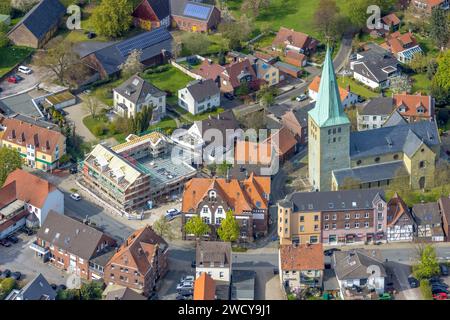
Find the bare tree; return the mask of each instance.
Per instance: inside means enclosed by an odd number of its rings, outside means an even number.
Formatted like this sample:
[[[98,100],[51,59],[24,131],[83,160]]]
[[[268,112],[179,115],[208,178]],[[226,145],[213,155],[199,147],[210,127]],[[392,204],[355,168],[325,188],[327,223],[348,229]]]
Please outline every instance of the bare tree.
[[[98,101],[95,97],[92,96],[88,96],[85,101],[84,106],[84,107],[94,119],[97,117],[97,114],[101,107]]]
[[[141,62],[141,60],[142,50],[141,50],[136,49],[131,51],[127,58],[125,62],[120,65],[119,68],[121,71],[122,76],[127,77],[128,77],[135,74],[140,72],[143,70],[144,66]]]

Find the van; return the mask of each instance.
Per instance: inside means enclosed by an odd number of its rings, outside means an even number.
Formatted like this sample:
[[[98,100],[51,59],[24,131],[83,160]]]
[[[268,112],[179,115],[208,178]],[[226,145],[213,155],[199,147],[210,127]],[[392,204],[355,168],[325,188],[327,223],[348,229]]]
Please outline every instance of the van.
[[[25,66],[19,66],[18,69],[18,71],[24,74],[28,74],[32,73],[32,70],[29,68]]]

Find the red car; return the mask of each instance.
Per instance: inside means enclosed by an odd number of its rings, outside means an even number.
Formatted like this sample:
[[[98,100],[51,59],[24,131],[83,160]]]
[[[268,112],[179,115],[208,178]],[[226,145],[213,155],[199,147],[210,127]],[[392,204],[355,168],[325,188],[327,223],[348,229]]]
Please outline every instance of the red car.
[[[442,293],[437,293],[433,295],[433,299],[436,300],[446,300],[448,299],[448,295],[446,293],[440,292]]]
[[[17,83],[18,81],[18,80],[15,76],[11,76],[7,78],[7,81],[11,83]]]

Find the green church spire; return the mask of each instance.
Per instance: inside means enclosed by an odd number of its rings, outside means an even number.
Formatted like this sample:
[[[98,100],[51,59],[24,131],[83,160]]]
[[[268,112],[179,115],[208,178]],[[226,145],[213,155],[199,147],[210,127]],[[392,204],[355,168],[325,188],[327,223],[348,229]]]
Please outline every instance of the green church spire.
[[[315,106],[313,109],[309,111],[309,114],[317,125],[320,127],[334,126],[338,125],[349,124],[350,122],[346,114],[344,113],[340,97],[338,85],[331,56],[331,51],[328,46],[322,72],[318,96]]]

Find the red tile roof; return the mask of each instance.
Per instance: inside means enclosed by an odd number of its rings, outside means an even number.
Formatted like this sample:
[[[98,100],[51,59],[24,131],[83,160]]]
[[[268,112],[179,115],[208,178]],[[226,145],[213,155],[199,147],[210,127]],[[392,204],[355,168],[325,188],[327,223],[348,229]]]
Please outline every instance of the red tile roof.
[[[386,43],[392,53],[397,54],[407,49],[416,45],[417,45],[417,42],[415,38],[411,32],[408,32],[404,34],[400,34],[399,30],[396,32],[392,33]]]
[[[215,293],[216,285],[214,279],[205,272],[204,272],[195,280],[194,285],[194,289],[193,300],[215,300]]]
[[[224,78],[229,80],[233,88],[235,88],[239,87],[241,83],[240,82],[238,78],[238,76],[242,73],[247,73],[251,75],[253,80],[256,80],[256,76],[255,72],[248,59],[244,59],[244,60],[230,64],[226,66],[224,72],[221,74]]]
[[[399,18],[398,18],[394,12],[383,17],[382,20],[385,24],[390,26],[399,24],[401,22]]]
[[[420,94],[413,95],[405,94],[397,94],[393,96],[394,105],[398,108],[403,105],[407,110],[404,112],[399,112],[404,116],[426,117],[429,118],[434,115],[434,111],[433,100],[431,96],[423,96]],[[419,107],[423,107],[425,113],[418,113],[417,110]]]
[[[16,170],[9,174],[4,184],[4,187],[11,183],[15,181],[16,189],[16,196],[17,198],[38,208],[42,208],[46,200],[49,193],[57,189],[55,186],[46,180],[40,178],[32,174],[20,169],[16,169]]]
[[[317,45],[317,41],[306,34],[283,27],[281,27],[272,43],[273,46],[280,46],[280,45],[284,46],[288,44],[299,48],[306,49],[311,48]]]
[[[286,271],[296,271],[319,270],[324,270],[324,255],[323,248],[322,244],[303,244],[299,245],[280,245],[280,252],[281,270]]]
[[[217,77],[221,75],[221,74],[224,70],[224,67],[218,64],[213,62],[209,62],[209,60],[205,59],[201,64],[199,68],[192,71],[195,73],[201,76],[206,79],[209,79],[216,80]]]
[[[317,93],[319,92],[320,82],[321,78],[320,76],[316,76],[311,83],[308,88],[308,89],[313,91]],[[339,90],[341,101],[343,101],[347,98],[348,94],[348,90],[339,87]]]
[[[401,197],[396,193],[395,193],[388,203],[387,206],[388,226],[390,226],[395,225],[398,220],[402,215],[406,213],[409,217],[410,216],[409,209],[408,207]]]

